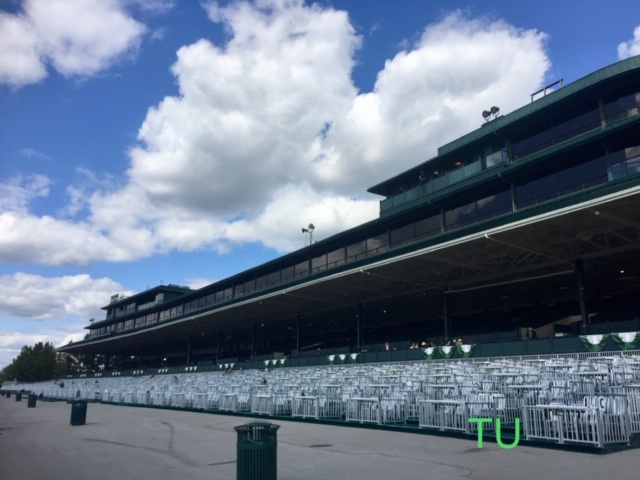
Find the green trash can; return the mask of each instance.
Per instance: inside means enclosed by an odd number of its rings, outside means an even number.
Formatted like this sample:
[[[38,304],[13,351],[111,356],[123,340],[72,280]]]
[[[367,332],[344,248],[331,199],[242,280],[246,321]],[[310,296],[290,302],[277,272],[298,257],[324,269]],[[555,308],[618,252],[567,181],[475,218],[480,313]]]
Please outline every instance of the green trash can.
[[[234,428],[237,433],[237,480],[277,480],[277,431],[281,426],[262,421],[255,421]]]
[[[20,402],[22,398],[22,392],[19,391],[17,392],[16,393],[15,401],[17,402]]]
[[[72,400],[71,403],[71,425],[84,425],[86,422],[87,404],[87,400]]]
[[[35,408],[36,406],[36,394],[34,393],[32,393],[28,395],[28,408]]]

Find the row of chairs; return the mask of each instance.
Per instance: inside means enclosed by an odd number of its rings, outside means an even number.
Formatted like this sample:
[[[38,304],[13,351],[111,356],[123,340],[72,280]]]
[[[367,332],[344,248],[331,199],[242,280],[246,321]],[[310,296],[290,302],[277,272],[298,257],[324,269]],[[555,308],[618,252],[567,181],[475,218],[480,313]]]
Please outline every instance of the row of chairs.
[[[470,362],[462,361],[438,361],[396,364],[342,365],[328,367],[282,368],[260,371],[211,372],[70,380],[63,387],[55,383],[22,384],[18,387],[55,399],[81,398],[121,404],[130,404],[322,419],[343,419],[348,422],[387,424],[417,422],[420,427],[473,434],[479,426],[468,418],[488,418],[485,430],[495,429],[497,419],[505,428],[514,428],[519,421],[525,437],[563,443],[586,443],[598,446],[614,443],[629,443],[631,434],[640,432],[640,356],[626,354],[583,359],[566,357],[510,359],[506,358]]]

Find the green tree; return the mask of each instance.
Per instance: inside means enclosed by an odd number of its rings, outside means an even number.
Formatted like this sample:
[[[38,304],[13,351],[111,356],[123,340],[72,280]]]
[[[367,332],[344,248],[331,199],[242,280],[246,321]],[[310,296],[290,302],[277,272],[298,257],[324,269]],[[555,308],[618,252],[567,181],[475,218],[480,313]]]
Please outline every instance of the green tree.
[[[44,343],[40,342],[31,347],[27,346],[22,347],[19,355],[15,358],[11,364],[4,368],[0,377],[0,381],[12,380],[14,379],[20,382],[33,382],[49,380],[60,378],[64,375],[66,368],[66,362],[61,354],[57,353],[54,346],[48,342]]]

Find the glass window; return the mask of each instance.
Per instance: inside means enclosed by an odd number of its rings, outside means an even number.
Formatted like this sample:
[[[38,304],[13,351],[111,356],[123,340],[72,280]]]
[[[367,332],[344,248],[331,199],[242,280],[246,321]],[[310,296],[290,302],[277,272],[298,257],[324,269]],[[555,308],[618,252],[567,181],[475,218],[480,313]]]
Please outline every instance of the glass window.
[[[565,169],[558,172],[558,186],[560,196],[572,193],[601,184],[607,181],[607,168],[605,155],[604,155],[585,162]]]
[[[554,127],[554,135],[555,143],[559,143],[566,140],[586,132],[600,127],[600,118],[599,111],[597,108],[575,116],[565,121],[558,122]]]
[[[415,241],[415,226],[413,222],[409,224],[396,229],[391,230],[391,247],[394,248]]]
[[[462,206],[461,206],[445,211],[445,223],[447,231],[459,228],[476,222],[477,218],[476,206],[476,202],[474,201]]]
[[[243,290],[244,294],[248,294],[253,292],[256,288],[256,284],[254,279],[253,279],[246,281],[244,284],[244,288]]]
[[[640,146],[634,146],[615,150],[609,156],[611,165],[608,169],[608,180],[612,181],[630,175],[634,175],[640,172]]]
[[[477,221],[482,221],[511,212],[512,211],[511,192],[509,189],[503,191],[476,201]]]
[[[294,278],[295,272],[294,266],[290,266],[282,269],[281,274],[282,282],[287,281],[293,278]]]
[[[366,256],[366,242],[365,240],[347,246],[347,261],[353,261]]]
[[[312,263],[311,267],[312,269],[312,273],[318,272],[323,270],[327,268],[327,256],[326,254],[322,254],[322,255],[312,258]]]
[[[550,200],[557,197],[557,176],[555,172],[550,175],[533,180],[525,184],[516,186],[516,194],[517,206],[519,209]]]
[[[280,272],[279,270],[268,274],[268,284],[269,286],[276,285],[280,283]]]
[[[238,297],[244,295],[244,283],[239,284],[235,285],[234,290],[234,297]]]
[[[266,287],[267,285],[267,275],[263,275],[263,276],[257,278],[256,281],[256,290],[260,290]]]
[[[515,137],[512,146],[512,152],[514,161],[532,154],[553,145],[553,128],[547,128],[533,135],[529,134],[525,134],[525,136],[520,138]]]
[[[486,168],[489,168],[499,164],[506,163],[507,159],[506,149],[502,149],[498,151],[490,154],[486,156]]]
[[[307,276],[309,272],[309,266],[308,261],[304,261],[299,263],[295,265],[295,274],[296,278]]]
[[[388,234],[384,233],[371,238],[366,240],[367,252],[368,255],[376,254],[386,250],[387,248],[387,235]]]
[[[329,268],[331,268],[345,263],[345,248],[339,248],[327,254],[327,263]]]
[[[441,216],[439,214],[423,220],[418,220],[415,224],[415,228],[416,240],[432,237],[433,236],[442,233],[441,222]]]
[[[640,92],[636,92],[628,95],[623,96],[612,101],[605,103],[604,108],[605,122],[609,123],[632,116],[637,115],[640,107]]]

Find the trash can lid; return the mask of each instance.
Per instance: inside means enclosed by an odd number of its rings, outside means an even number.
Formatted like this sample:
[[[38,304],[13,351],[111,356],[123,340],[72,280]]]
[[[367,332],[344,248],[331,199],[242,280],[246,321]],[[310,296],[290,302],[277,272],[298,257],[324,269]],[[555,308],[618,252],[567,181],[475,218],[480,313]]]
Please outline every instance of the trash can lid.
[[[238,432],[246,432],[256,430],[269,430],[271,431],[279,429],[281,427],[279,425],[275,425],[270,422],[266,421],[255,421],[242,425],[233,428]]]
[[[265,421],[255,421],[244,424],[244,426],[257,427],[268,427],[272,425],[271,422]]]

